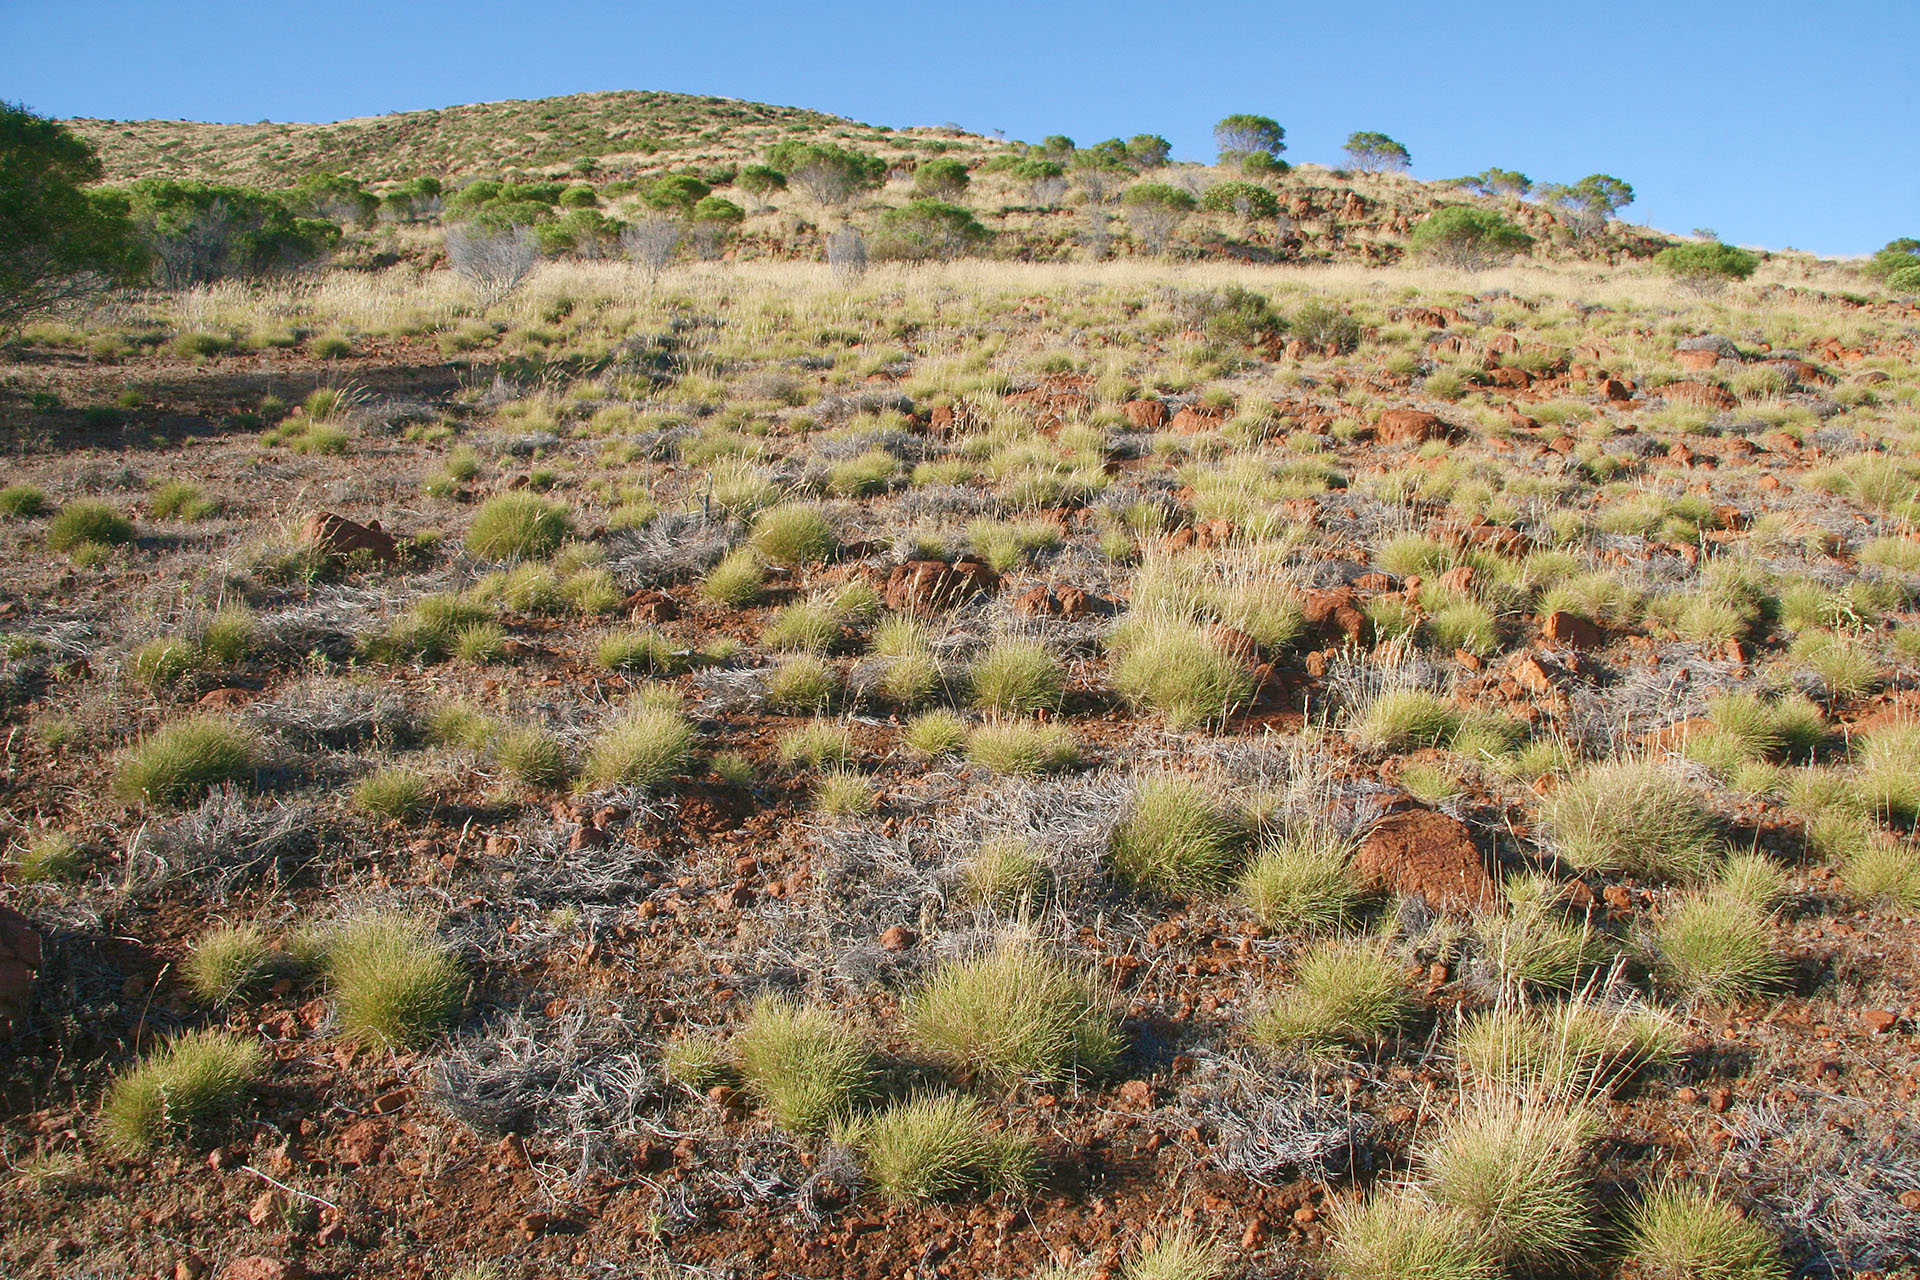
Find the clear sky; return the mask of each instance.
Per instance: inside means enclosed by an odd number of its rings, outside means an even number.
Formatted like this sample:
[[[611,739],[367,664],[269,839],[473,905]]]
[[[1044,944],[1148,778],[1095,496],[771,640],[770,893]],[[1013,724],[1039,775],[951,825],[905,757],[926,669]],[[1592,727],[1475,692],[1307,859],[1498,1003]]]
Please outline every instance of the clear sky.
[[[807,107],[893,127],[950,122],[1028,140],[1062,132],[1083,143],[1148,131],[1170,138],[1177,158],[1212,159],[1211,125],[1228,112],[1268,114],[1287,128],[1288,159],[1333,164],[1349,131],[1382,130],[1410,147],[1416,177],[1452,177],[1498,165],[1554,182],[1605,171],[1631,182],[1639,196],[1626,217],[1680,233],[1709,226],[1731,242],[1841,254],[1867,253],[1896,235],[1920,235],[1920,0],[1666,0],[1588,4],[1405,0],[1162,4],[962,0],[940,3],[587,0],[311,0],[295,5],[269,0],[0,0],[0,95],[54,116],[319,121],[468,102],[611,89],[663,89]]]

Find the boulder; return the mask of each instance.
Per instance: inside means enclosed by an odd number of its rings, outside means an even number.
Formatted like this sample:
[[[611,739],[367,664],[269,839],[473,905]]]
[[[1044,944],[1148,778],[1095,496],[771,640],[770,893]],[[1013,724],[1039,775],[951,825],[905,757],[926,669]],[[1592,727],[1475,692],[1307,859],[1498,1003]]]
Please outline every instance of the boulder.
[[[1542,634],[1547,643],[1558,646],[1580,649],[1596,648],[1605,643],[1605,635],[1593,621],[1566,611],[1552,611],[1542,621]]]
[[[1310,593],[1302,602],[1303,617],[1308,626],[1317,629],[1322,637],[1336,643],[1349,643],[1364,647],[1370,645],[1372,632],[1370,618],[1358,607],[1355,592],[1348,586]]]
[[[376,520],[363,525],[329,512],[315,512],[308,517],[302,528],[302,537],[311,546],[330,555],[347,556],[363,552],[384,563],[394,563],[398,557],[396,540]]]
[[[1054,587],[1036,585],[1016,598],[1013,607],[1015,613],[1022,616],[1059,618],[1070,620],[1082,618],[1096,611],[1104,612],[1107,602],[1069,585]]]
[[[10,1035],[18,1021],[24,1017],[30,1003],[36,979],[43,962],[42,937],[21,913],[5,905],[0,905],[0,1036]]]
[[[1390,892],[1423,898],[1431,907],[1450,912],[1468,912],[1493,907],[1498,899],[1498,888],[1488,868],[1486,859],[1463,824],[1447,815],[1424,809],[1412,809],[1387,815],[1376,824],[1356,854],[1355,867],[1363,879]]]
[[[1153,399],[1142,399],[1127,402],[1123,407],[1123,413],[1131,427],[1143,430],[1156,430],[1165,426],[1168,420],[1168,411],[1164,402]]]
[[[962,559],[951,563],[936,560],[912,561],[896,566],[890,571],[883,593],[887,606],[892,610],[924,615],[952,607],[976,595],[993,592],[999,586],[998,575],[983,562]]]
[[[1681,369],[1691,372],[1709,372],[1715,369],[1722,358],[1717,351],[1709,348],[1679,349],[1675,354],[1676,361]]]
[[[1445,422],[1434,414],[1419,410],[1401,408],[1385,410],[1375,427],[1376,439],[1383,444],[1419,444],[1429,440],[1450,438],[1451,430]]]

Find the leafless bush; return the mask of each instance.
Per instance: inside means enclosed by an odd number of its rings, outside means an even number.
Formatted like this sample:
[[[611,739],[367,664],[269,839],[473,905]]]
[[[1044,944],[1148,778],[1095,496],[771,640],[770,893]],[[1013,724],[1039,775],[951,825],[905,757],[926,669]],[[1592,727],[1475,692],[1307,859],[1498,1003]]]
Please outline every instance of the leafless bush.
[[[1089,204],[1086,209],[1087,221],[1079,237],[1091,260],[1104,260],[1110,252],[1111,238],[1108,212],[1096,204]]]
[[[825,253],[830,270],[836,282],[849,283],[862,277],[867,269],[868,255],[865,239],[858,230],[849,224],[843,224],[825,238]]]
[[[1223,1171],[1239,1174],[1260,1185],[1273,1187],[1301,1177],[1322,1181],[1367,1164],[1375,1118],[1320,1093],[1310,1081],[1276,1078],[1270,1072],[1233,1057],[1197,1054],[1196,1085],[1183,1092],[1179,1106],[1165,1113],[1166,1126],[1175,1130],[1197,1130],[1213,1138],[1207,1158]]]
[[[626,591],[687,581],[704,573],[720,561],[740,540],[744,532],[738,522],[726,516],[696,510],[664,513],[639,529],[619,532],[608,537],[608,568]]]
[[[473,287],[483,309],[488,308],[510,296],[531,274],[539,259],[538,239],[530,227],[516,226],[494,231],[471,225],[457,224],[446,228],[442,238],[453,271]]]
[[[256,703],[248,710],[251,718],[265,730],[293,746],[311,750],[347,750],[376,743],[391,744],[407,738],[411,722],[405,699],[392,691],[352,681],[318,678],[293,683],[271,699]]]
[[[1164,252],[1185,216],[1182,210],[1158,202],[1144,201],[1125,205],[1124,215],[1133,236],[1147,253],[1158,255]]]
[[[282,868],[288,860],[312,853],[317,846],[316,813],[311,805],[267,800],[250,804],[247,795],[231,784],[221,784],[193,811],[141,827],[129,843],[123,882],[126,893],[139,899],[182,881],[198,885],[211,897],[220,900],[245,880],[270,867]]]
[[[1031,202],[1040,208],[1051,209],[1057,207],[1069,189],[1069,184],[1065,176],[1047,175],[1035,180],[1031,185]]]
[[[637,220],[621,233],[621,243],[627,256],[644,267],[652,275],[656,276],[669,265],[683,235],[683,225],[676,219],[659,215],[651,215]]]

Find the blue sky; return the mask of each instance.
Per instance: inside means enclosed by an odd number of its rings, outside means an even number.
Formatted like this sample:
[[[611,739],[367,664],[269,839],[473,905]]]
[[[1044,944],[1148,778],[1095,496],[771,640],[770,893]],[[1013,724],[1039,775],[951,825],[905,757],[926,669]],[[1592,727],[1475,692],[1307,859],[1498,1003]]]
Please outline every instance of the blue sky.
[[[1150,4],[974,0],[970,3],[522,3],[482,0],[108,2],[101,0],[0,0],[0,95],[52,115],[233,121],[334,119],[467,102],[604,89],[665,89],[809,107],[892,127],[949,122],[1029,140],[1062,132],[1084,143],[1146,131],[1166,135],[1180,158],[1211,159],[1211,124],[1232,111],[1271,115],[1287,128],[1289,160],[1334,163],[1349,131],[1379,129],[1408,145],[1419,177],[1453,177],[1497,164],[1547,182],[1607,171],[1632,183],[1640,199],[1625,216],[1673,231],[1710,227],[1734,242],[1852,255],[1920,229],[1920,42],[1912,37],[1916,0],[1829,0],[1816,6],[1770,0],[1609,4],[1372,2]]]

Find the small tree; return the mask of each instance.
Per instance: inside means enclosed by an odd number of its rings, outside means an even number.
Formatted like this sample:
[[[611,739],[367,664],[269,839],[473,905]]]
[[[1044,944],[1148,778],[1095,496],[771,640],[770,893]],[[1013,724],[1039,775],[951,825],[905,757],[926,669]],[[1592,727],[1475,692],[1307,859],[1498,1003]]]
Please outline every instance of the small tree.
[[[314,173],[301,178],[286,195],[286,202],[296,213],[341,224],[371,221],[381,201],[353,179],[331,173]]]
[[[527,226],[493,229],[461,224],[446,227],[443,240],[451,269],[473,287],[483,311],[513,293],[532,272],[539,259],[539,242],[535,232]]]
[[[1149,253],[1156,255],[1163,253],[1180,224],[1197,203],[1191,194],[1177,187],[1161,183],[1141,183],[1127,189],[1122,196],[1123,209],[1133,235]]]
[[[144,257],[128,220],[124,200],[92,198],[83,186],[98,179],[102,171],[93,146],[63,126],[12,104],[0,103],[0,332],[9,331],[29,317],[91,294],[138,271]]]
[[[680,219],[662,214],[653,214],[635,220],[621,235],[622,246],[628,257],[642,266],[650,276],[657,277],[670,263],[683,235],[684,223]]]
[[[697,255],[705,261],[717,257],[726,240],[745,219],[745,211],[732,202],[722,197],[710,195],[699,202],[692,211],[690,229]]]
[[[1280,211],[1279,200],[1271,190],[1254,183],[1243,181],[1227,181],[1208,188],[1201,199],[1201,208],[1215,212],[1232,212],[1243,220],[1264,220],[1276,217]]]
[[[1087,149],[1075,152],[1070,164],[1072,175],[1091,203],[1104,204],[1110,200],[1117,186],[1131,174],[1127,166],[1110,151]]]
[[[1387,171],[1404,171],[1411,167],[1410,153],[1406,147],[1383,133],[1372,131],[1357,131],[1349,136],[1344,148],[1350,168],[1367,173]]]
[[[1091,260],[1100,261],[1106,258],[1111,249],[1110,217],[1108,211],[1100,205],[1090,203],[1085,206],[1087,222],[1080,235],[1081,242]]]
[[[1553,184],[1539,188],[1536,194],[1541,202],[1554,209],[1578,237],[1591,236],[1603,230],[1608,219],[1634,200],[1633,188],[1623,181],[1606,174],[1593,174],[1571,185]]]
[[[1749,279],[1760,264],[1756,255],[1723,243],[1674,245],[1655,255],[1654,266],[1672,276],[1684,287],[1694,292],[1704,294],[1717,292],[1733,281]]]
[[[1044,208],[1051,208],[1057,205],[1066,192],[1068,185],[1063,167],[1050,160],[1031,158],[1021,161],[1012,167],[1011,172],[1014,178],[1027,184],[1032,204]]]
[[[934,200],[916,200],[904,208],[888,210],[881,218],[874,245],[874,255],[882,259],[910,261],[951,260],[987,241],[989,234],[966,208]]]
[[[836,146],[791,140],[777,144],[768,151],[768,164],[799,184],[820,204],[831,207],[843,205],[857,193],[878,188],[886,180],[887,164],[879,158]]]
[[[1507,259],[1530,248],[1533,239],[1517,226],[1489,210],[1460,205],[1443,208],[1415,225],[1409,239],[1410,251],[1437,263],[1465,270],[1478,270]]]
[[[1252,157],[1260,157],[1270,163],[1276,161],[1279,153],[1285,150],[1283,128],[1271,118],[1248,114],[1234,114],[1224,118],[1215,126],[1214,136],[1221,163],[1238,165],[1244,170]]]
[[[1462,180],[1462,184],[1469,189],[1488,196],[1520,198],[1527,195],[1532,189],[1532,182],[1524,173],[1497,168],[1489,168],[1481,173]]]
[[[1063,164],[1078,150],[1073,139],[1064,135],[1051,135],[1044,139],[1038,148],[1043,157]]]
[[[1892,293],[1904,295],[1920,293],[1920,260],[1913,265],[1898,268],[1884,277],[1884,284]]]
[[[692,174],[677,173],[666,175],[658,179],[647,189],[642,198],[650,207],[686,217],[698,203],[709,195],[712,189],[709,184]]]
[[[387,216],[403,222],[413,222],[438,214],[443,204],[443,187],[439,180],[430,176],[422,176],[410,180],[387,192],[382,198],[382,207]]]
[[[324,220],[298,217],[277,199],[249,188],[162,179],[141,179],[123,189],[124,206],[137,231],[149,245],[159,284],[176,289],[227,277],[260,276],[296,268],[322,257],[339,241],[340,226]]]
[[[767,165],[757,164],[743,167],[736,178],[736,184],[762,206],[773,192],[787,190],[787,177],[778,170]]]
[[[1165,166],[1170,156],[1171,146],[1167,139],[1158,135],[1137,134],[1127,140],[1127,153],[1132,163],[1143,173]]]
[[[966,162],[955,158],[943,157],[928,161],[917,168],[914,174],[914,192],[918,198],[949,201],[960,197],[967,190],[970,180]]]
[[[1920,239],[1901,237],[1890,241],[1861,268],[1869,276],[1881,279],[1888,279],[1895,273],[1920,264]]]

